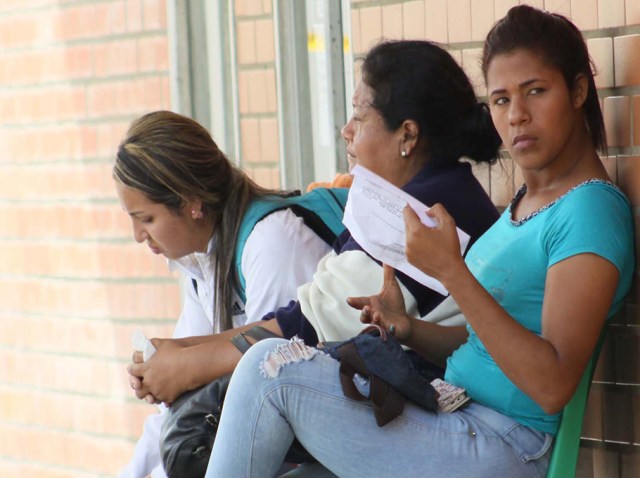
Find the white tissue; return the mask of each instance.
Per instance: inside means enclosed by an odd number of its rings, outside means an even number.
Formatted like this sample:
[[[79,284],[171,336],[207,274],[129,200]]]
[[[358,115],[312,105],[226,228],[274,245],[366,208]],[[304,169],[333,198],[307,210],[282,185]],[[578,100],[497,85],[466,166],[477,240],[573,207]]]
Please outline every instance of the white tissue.
[[[136,329],[133,334],[132,339],[132,345],[134,350],[143,353],[143,360],[146,361],[155,353],[156,349],[148,338],[144,334],[140,329]]]

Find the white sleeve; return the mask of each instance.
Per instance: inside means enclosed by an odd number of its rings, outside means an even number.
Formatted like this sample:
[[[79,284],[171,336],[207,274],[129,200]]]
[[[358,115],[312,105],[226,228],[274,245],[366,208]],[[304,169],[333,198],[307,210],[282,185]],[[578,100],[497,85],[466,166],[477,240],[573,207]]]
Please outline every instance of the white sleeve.
[[[348,251],[338,255],[332,252],[321,261],[314,276],[313,282],[300,286],[298,294],[302,312],[314,328],[320,341],[339,341],[346,340],[358,334],[366,326],[360,322],[360,311],[349,306],[346,301],[347,297],[371,296],[378,294],[383,284],[383,268],[362,251]],[[405,286],[399,282],[406,309],[408,314],[418,317],[416,300]]]
[[[242,271],[246,281],[246,297],[245,310],[248,323],[258,321],[266,314],[286,305],[297,298],[297,287],[311,280],[321,258],[331,251],[331,247],[305,225],[302,219],[289,210],[272,213],[256,224],[245,245],[241,260]]]

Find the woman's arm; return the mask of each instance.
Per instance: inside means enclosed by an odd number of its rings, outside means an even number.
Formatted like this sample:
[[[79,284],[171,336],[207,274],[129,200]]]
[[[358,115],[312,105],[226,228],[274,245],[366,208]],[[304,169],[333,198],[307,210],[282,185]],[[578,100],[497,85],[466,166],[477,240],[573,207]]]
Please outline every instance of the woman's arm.
[[[128,367],[132,385],[138,398],[145,398],[151,402],[172,402],[182,393],[199,387],[221,376],[232,372],[241,357],[240,353],[230,342],[230,338],[244,330],[253,327],[263,316],[296,297],[296,287],[311,279],[319,258],[330,248],[294,214],[287,210],[273,213],[257,224],[246,242],[242,258],[243,273],[246,279],[246,293],[247,299],[245,308],[248,324],[219,334],[174,340],[170,339],[152,339],[157,351],[151,359],[143,363],[140,355],[134,355],[134,363]],[[283,335],[275,320],[259,323],[278,334]]]
[[[413,211],[405,210],[407,237],[407,255],[410,262],[428,274],[441,281],[455,299],[469,323],[499,367],[512,382],[550,414],[559,412],[572,396],[594,348],[612,302],[618,281],[618,270],[611,262],[593,254],[579,254],[563,260],[548,269],[542,312],[542,337],[530,332],[511,317],[475,279],[458,253],[454,222],[441,205],[436,205],[429,212],[439,225],[433,229],[423,226]]]

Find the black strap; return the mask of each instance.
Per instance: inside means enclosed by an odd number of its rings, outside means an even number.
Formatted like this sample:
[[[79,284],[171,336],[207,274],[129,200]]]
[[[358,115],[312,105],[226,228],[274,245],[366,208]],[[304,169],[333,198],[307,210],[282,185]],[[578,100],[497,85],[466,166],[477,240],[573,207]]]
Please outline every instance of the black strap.
[[[311,229],[315,233],[328,245],[332,246],[337,236],[332,231],[320,217],[316,213],[297,204],[294,204],[287,206],[294,214],[302,219],[305,225]]]
[[[253,338],[257,342],[269,338],[281,338],[281,337],[261,326],[255,326],[231,338],[231,343],[243,354],[253,345],[247,340],[246,336]]]

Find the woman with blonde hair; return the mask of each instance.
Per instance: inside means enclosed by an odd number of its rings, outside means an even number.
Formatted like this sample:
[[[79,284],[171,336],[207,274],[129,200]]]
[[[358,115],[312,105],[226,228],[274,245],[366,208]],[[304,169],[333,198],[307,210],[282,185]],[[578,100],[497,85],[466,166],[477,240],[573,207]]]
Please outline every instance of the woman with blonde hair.
[[[133,121],[118,150],[113,171],[116,189],[123,209],[130,216],[135,241],[147,244],[152,253],[166,256],[171,270],[180,270],[186,277],[182,285],[183,306],[173,337],[206,336],[260,320],[264,315],[295,298],[297,287],[310,280],[319,260],[330,250],[330,246],[307,226],[301,218],[279,201],[292,193],[260,187],[222,153],[205,128],[190,118],[168,111],[155,111]],[[145,425],[146,431],[133,459],[121,476],[142,477],[159,465],[158,447],[160,415],[153,415]],[[243,218],[253,205],[273,202],[279,209],[258,221],[248,235],[240,257],[236,257],[236,245]],[[185,374],[167,377],[167,383],[158,386],[176,389],[194,389],[200,384],[180,383]],[[175,360],[175,355],[166,353],[174,342],[154,340],[159,359]],[[214,373],[227,373],[226,364],[219,360],[214,365]],[[139,392],[142,384],[139,378],[132,375],[130,379],[134,389]],[[156,398],[146,393],[139,393],[138,397],[156,403]],[[181,363],[182,368],[199,367],[197,363]],[[163,476],[162,470],[158,469],[153,476]],[[150,382],[158,377],[145,377]],[[159,370],[168,365],[159,363]],[[236,273],[237,262],[241,277]]]

